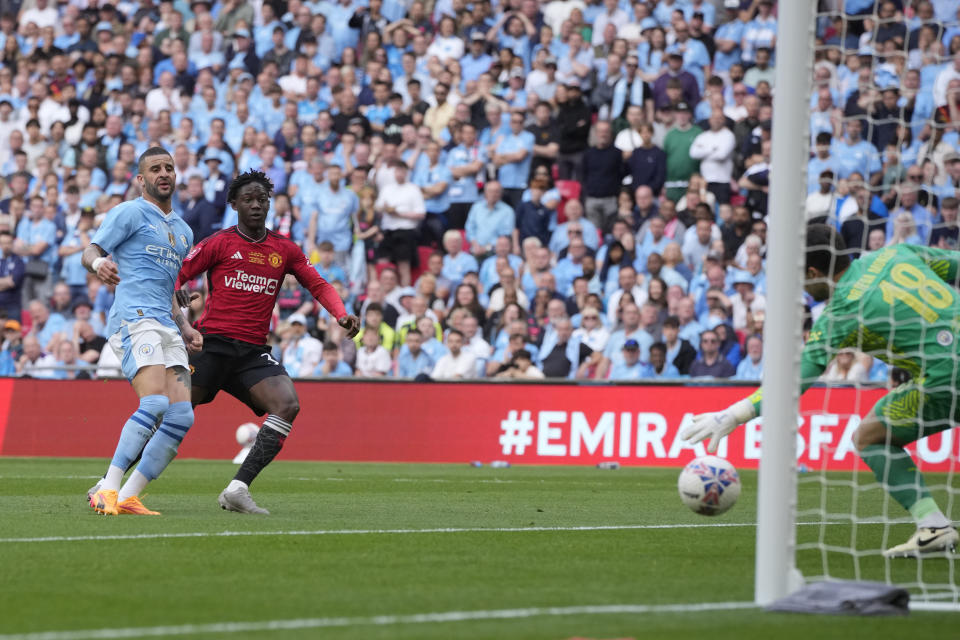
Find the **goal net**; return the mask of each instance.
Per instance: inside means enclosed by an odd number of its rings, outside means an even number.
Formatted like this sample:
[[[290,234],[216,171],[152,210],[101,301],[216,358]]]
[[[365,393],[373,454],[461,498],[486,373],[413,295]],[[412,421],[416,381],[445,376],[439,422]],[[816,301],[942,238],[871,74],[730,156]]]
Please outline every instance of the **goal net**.
[[[934,3],[912,3],[905,14],[893,3],[879,0],[852,16],[853,3],[821,1],[808,8],[811,40],[806,60],[793,59],[778,40],[776,65],[809,72],[802,114],[811,158],[804,167],[803,221],[831,224],[846,242],[852,260],[874,260],[873,278],[864,276],[853,289],[842,291],[847,300],[866,300],[878,290],[885,305],[851,304],[818,328],[843,333],[845,340],[827,347],[830,366],[799,401],[798,430],[794,435],[798,463],[789,460],[791,478],[780,481],[781,511],[790,510],[796,494],[794,524],[782,549],[790,557],[785,569],[797,568],[806,581],[841,579],[882,581],[909,589],[913,608],[960,610],[960,585],[953,553],[938,552],[916,558],[886,557],[884,551],[909,540],[918,526],[905,505],[927,495],[913,473],[905,473],[895,438],[917,438],[905,447],[937,506],[951,521],[959,517],[957,463],[960,439],[952,428],[960,410],[956,387],[960,334],[953,298],[958,284],[944,254],[925,260],[937,279],[910,262],[889,268],[884,251],[896,262],[898,245],[957,250],[956,201],[957,183],[949,168],[960,145],[960,73],[950,76],[960,44],[956,7],[952,17],[936,16]],[[800,376],[797,306],[792,288],[780,303],[793,326],[782,334],[793,345],[767,345],[764,361],[772,365],[764,380],[764,422],[785,420],[770,403],[778,375],[795,382]],[[764,482],[777,482],[767,451],[761,464],[758,545],[758,603],[767,600],[760,588],[774,524],[762,511],[777,501]],[[885,420],[896,425],[869,455],[886,456],[886,462],[866,464],[854,444],[854,433],[883,398]],[[771,185],[771,236],[778,222],[776,207],[782,207],[794,243],[803,236],[796,205],[781,201],[775,175]],[[771,240],[768,269],[772,276],[776,261],[791,260],[781,271],[799,283],[804,254],[778,255]],[[792,156],[777,144],[798,144],[797,132],[779,138],[774,118],[773,163],[774,169],[791,169],[776,160]],[[806,296],[804,338],[825,307]],[[778,38],[784,35],[784,13],[792,3],[780,2]],[[797,397],[784,390],[779,397],[795,408]],[[768,304],[768,322],[773,323],[772,300]],[[797,585],[783,576],[788,591]],[[775,101],[776,118],[784,117]],[[764,430],[764,447],[771,430]]]

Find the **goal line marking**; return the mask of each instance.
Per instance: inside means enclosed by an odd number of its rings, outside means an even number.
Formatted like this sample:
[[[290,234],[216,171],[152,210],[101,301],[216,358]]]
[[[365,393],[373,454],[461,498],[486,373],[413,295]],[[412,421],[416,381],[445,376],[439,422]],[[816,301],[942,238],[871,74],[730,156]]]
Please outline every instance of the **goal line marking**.
[[[271,536],[322,536],[345,535],[396,535],[419,534],[486,533],[561,532],[684,529],[756,527],[756,523],[708,523],[698,524],[688,523],[686,524],[673,524],[569,526],[489,527],[457,527],[413,529],[344,529],[310,530],[191,532],[175,532],[107,535],[23,537],[0,538],[0,544],[64,542],[135,540],[223,537]],[[803,526],[848,524],[844,522],[812,522],[796,524]],[[858,525],[883,524],[882,521],[857,522]]]
[[[522,608],[512,609],[438,612],[404,615],[384,615],[361,617],[331,617],[242,622],[227,622],[131,628],[110,628],[83,630],[52,631],[18,634],[0,635],[0,640],[91,640],[208,634],[218,634],[361,626],[386,626],[412,624],[428,624],[486,620],[507,620],[536,617],[700,612],[724,610],[736,610],[757,608],[753,602],[715,602],[709,603],[646,605],[636,604]]]

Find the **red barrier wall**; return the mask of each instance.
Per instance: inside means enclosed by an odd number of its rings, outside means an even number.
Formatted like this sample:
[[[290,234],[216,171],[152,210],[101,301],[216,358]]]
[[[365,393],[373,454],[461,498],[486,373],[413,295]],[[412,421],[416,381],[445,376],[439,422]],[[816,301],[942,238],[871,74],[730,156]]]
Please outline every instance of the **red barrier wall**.
[[[617,460],[626,465],[678,466],[705,452],[702,444],[692,448],[678,438],[678,431],[694,414],[721,409],[753,390],[749,387],[717,386],[498,384],[494,383],[434,384],[311,381],[296,383],[302,408],[282,456],[289,460],[391,461],[403,462],[457,462],[502,460],[534,464],[593,464],[602,460]],[[122,381],[49,381],[0,379],[0,456],[111,456],[122,424],[138,404],[128,384]],[[849,440],[860,418],[884,392],[875,390],[834,389],[810,389],[803,398],[804,420],[799,433],[800,462],[811,468],[852,469],[858,462]],[[211,404],[198,407],[196,423],[181,447],[181,457],[229,459],[239,450],[234,437],[237,425],[258,420],[245,406],[223,393]],[[733,433],[719,453],[741,468],[755,468],[759,457],[760,425],[758,419]],[[947,470],[958,448],[952,431],[917,443],[919,459],[924,470]]]

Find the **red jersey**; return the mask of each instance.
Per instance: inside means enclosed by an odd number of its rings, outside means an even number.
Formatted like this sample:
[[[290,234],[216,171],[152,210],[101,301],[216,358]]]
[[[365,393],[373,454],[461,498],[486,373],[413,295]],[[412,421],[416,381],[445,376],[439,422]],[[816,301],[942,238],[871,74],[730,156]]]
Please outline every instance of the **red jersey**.
[[[310,264],[299,245],[269,229],[261,241],[250,241],[233,226],[211,235],[195,247],[184,260],[176,284],[177,289],[204,272],[208,272],[209,292],[203,313],[195,327],[202,332],[215,334],[258,345],[266,344],[273,311],[285,275],[290,272],[320,303],[337,321],[347,315],[344,305],[333,286],[324,280]]]

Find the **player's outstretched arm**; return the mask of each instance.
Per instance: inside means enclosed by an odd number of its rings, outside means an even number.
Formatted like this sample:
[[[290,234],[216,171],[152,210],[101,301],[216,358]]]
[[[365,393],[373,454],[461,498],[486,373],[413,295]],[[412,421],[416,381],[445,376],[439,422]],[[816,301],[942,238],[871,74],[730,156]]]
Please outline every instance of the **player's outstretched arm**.
[[[106,252],[96,244],[92,244],[85,248],[81,256],[81,264],[89,271],[97,276],[99,280],[105,284],[112,285],[119,284],[120,280],[117,267],[106,255]]]
[[[707,450],[711,454],[716,452],[722,438],[732,432],[740,425],[756,417],[757,411],[751,398],[760,394],[759,388],[751,397],[740,400],[722,411],[697,415],[693,418],[691,422],[680,434],[681,438],[694,444],[709,438],[710,440]]]

